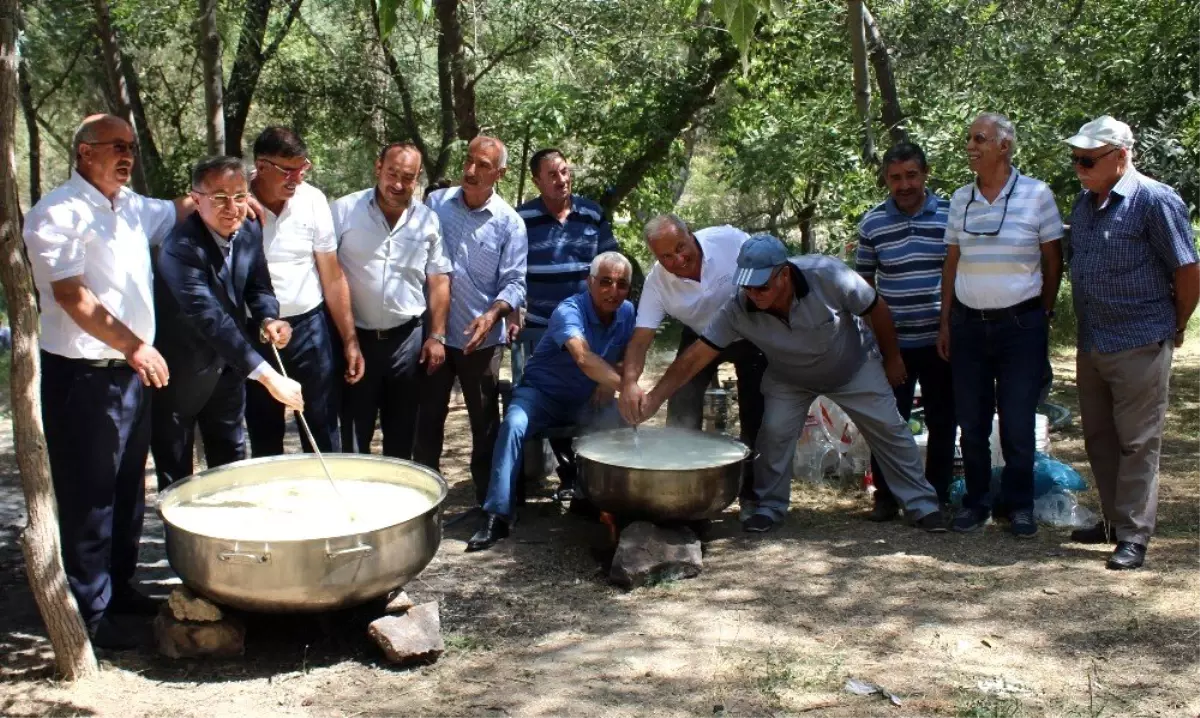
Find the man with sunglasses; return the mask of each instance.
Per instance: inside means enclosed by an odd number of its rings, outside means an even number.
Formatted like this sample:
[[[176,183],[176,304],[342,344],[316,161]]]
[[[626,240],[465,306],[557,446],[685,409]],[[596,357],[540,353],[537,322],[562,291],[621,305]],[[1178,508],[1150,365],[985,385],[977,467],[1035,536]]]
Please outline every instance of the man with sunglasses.
[[[552,313],[547,328],[528,363],[508,407],[495,444],[482,524],[467,542],[467,552],[484,549],[508,536],[516,515],[515,499],[520,475],[521,457],[525,436],[552,427],[579,423],[595,430],[619,426],[621,422],[613,398],[620,385],[620,363],[633,331],[635,310],[628,300],[632,268],[629,260],[615,250],[600,254],[591,262],[586,290],[561,301]]]
[[[1078,321],[1077,348],[1077,382],[1084,441],[1103,510],[1102,521],[1091,528],[1073,531],[1072,541],[1095,544],[1117,544],[1106,565],[1110,570],[1135,569],[1143,565],[1156,520],[1159,457],[1167,407],[1173,349],[1183,344],[1186,327],[1200,296],[1200,266],[1186,206],[1174,189],[1140,174],[1133,164],[1134,136],[1128,125],[1107,115],[1085,124],[1065,142],[1072,147],[1072,162],[1083,188],[1072,209],[1069,249],[1073,302]]]
[[[153,423],[151,445],[160,489],[193,473],[194,433],[198,426],[201,435],[209,468],[245,459],[245,381],[259,381],[276,401],[298,412],[304,409],[301,386],[268,363],[251,342],[252,335],[283,349],[289,342],[292,327],[279,318],[279,303],[274,295],[263,249],[260,224],[246,217],[250,197],[247,168],[239,158],[217,156],[199,161],[192,170],[192,195],[198,211],[167,237],[158,256],[155,279],[155,301],[159,330],[156,345],[172,368],[173,381],[156,394],[152,407]]]
[[[263,245],[281,318],[291,326],[293,339],[278,352],[287,375],[301,384],[306,404],[305,419],[320,452],[341,451],[337,422],[341,391],[334,346],[341,344],[345,362],[345,382],[353,384],[363,375],[363,360],[351,312],[349,288],[337,255],[337,242],[328,201],[323,193],[304,180],[312,165],[303,139],[290,128],[273,126],[263,129],[253,144],[255,173],[250,188],[262,207]],[[262,384],[253,380],[246,385],[246,422],[253,456],[282,455],[286,412]],[[256,341],[259,352],[274,367],[276,358],[270,346]],[[308,437],[301,431],[300,440],[304,451],[312,452]],[[330,334],[330,319],[337,330],[339,342]]]
[[[195,210],[191,197],[172,201],[151,199],[127,188],[137,157],[134,131],[124,120],[108,114],[84,118],[74,135],[72,168],[68,180],[41,198],[25,217],[23,239],[40,299],[41,395],[45,435],[58,512],[63,560],[68,581],[94,645],[110,649],[134,648],[140,637],[125,623],[127,614],[155,614],[157,605],[133,588],[144,510],[146,459],[149,451],[151,390],[178,381],[175,371],[154,346],[156,331],[150,246],[159,244],[177,222]]]
[[[1021,173],[1011,163],[1016,144],[1015,128],[1005,116],[986,112],[971,124],[966,143],[969,165],[977,180],[957,190],[951,200],[945,238],[948,250],[942,277],[942,296],[938,351],[952,366],[956,414],[960,427],[966,487],[963,505],[951,524],[954,531],[969,532],[983,527],[991,515],[1008,516],[1012,535],[1027,539],[1038,532],[1033,513],[1033,471],[1035,447],[1035,419],[1048,357],[1048,329],[1061,279],[1063,226],[1051,189],[1044,183]],[[999,496],[990,496],[991,468],[990,439],[994,413],[998,411],[1004,465]]]
[[[895,328],[886,302],[859,275],[840,261],[820,254],[788,258],[784,244],[771,235],[757,235],[746,240],[737,257],[734,282],[743,292],[724,303],[693,345],[677,357],[632,418],[641,423],[655,413],[662,403],[737,340],[746,340],[762,350],[768,363],[761,386],[766,406],[756,444],[754,498],[758,501],[753,514],[743,521],[744,532],[769,532],[787,515],[796,445],[813,401],[821,394],[835,401],[858,426],[888,477],[889,486],[908,516],[919,527],[930,532],[945,532],[936,493],[925,478],[914,436],[898,412],[891,387],[904,379]],[[874,332],[869,331],[864,320],[869,320]]]

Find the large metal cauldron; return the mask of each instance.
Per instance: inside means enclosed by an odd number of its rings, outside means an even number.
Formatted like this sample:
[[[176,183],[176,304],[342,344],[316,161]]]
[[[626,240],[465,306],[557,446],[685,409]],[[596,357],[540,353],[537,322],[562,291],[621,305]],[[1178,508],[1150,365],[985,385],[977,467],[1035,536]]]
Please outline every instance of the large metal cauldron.
[[[639,463],[633,453],[624,457],[600,456],[599,448],[616,436],[626,440],[633,430],[623,429],[586,435],[575,442],[580,482],[585,494],[598,509],[625,517],[643,518],[655,521],[678,521],[708,518],[728,507],[737,497],[742,481],[744,459],[750,452],[745,446],[731,437],[685,429],[642,427],[637,430],[639,446],[646,450],[658,451],[665,447],[680,446],[678,466],[687,468],[638,468]],[[705,452],[711,448],[711,455],[723,458],[705,461]]]
[[[370,532],[327,538],[265,542],[237,541],[192,533],[171,524],[163,514],[171,505],[226,488],[270,482],[274,480],[324,476],[324,472],[314,455],[291,455],[251,459],[200,472],[162,491],[157,508],[164,521],[168,562],[187,586],[223,604],[253,611],[278,612],[322,611],[354,605],[375,598],[409,582],[431,561],[441,541],[441,505],[447,495],[448,485],[438,473],[412,462],[374,455],[328,454],[324,457],[334,478],[389,482],[417,489],[430,498],[433,507],[416,517]],[[343,510],[332,505],[330,511]]]

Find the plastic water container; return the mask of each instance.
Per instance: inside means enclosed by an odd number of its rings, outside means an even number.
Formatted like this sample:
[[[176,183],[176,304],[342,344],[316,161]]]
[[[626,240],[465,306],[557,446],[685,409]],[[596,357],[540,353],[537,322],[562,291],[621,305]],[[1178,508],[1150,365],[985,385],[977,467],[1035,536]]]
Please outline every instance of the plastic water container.
[[[1035,417],[1035,452],[1050,454],[1050,435],[1049,431],[1050,423],[1047,416],[1039,413]],[[993,418],[992,431],[990,439],[991,457],[991,463],[993,467],[1002,467],[1005,463],[1003,457],[1000,439],[999,417],[996,413]]]

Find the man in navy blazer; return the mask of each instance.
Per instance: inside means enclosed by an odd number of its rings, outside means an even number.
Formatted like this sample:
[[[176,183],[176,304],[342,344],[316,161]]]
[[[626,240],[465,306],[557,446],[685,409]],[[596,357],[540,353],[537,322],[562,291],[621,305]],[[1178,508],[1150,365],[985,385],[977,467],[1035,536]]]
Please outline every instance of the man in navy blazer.
[[[198,211],[174,229],[160,249],[154,283],[156,314],[159,330],[154,344],[170,368],[172,381],[153,396],[151,445],[160,489],[193,473],[194,429],[199,426],[209,468],[245,458],[244,381],[256,379],[282,404],[298,411],[304,409],[300,384],[283,376],[262,358],[250,341],[250,331],[281,348],[290,340],[291,326],[278,318],[280,306],[274,295],[263,247],[260,223],[246,218],[249,193],[246,167],[239,158],[213,157],[199,161],[192,172],[192,194]]]

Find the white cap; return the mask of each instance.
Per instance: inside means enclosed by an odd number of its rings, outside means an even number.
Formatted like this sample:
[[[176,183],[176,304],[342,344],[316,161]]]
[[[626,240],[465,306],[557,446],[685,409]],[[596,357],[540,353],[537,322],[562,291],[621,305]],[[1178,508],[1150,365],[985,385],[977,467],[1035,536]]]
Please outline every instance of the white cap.
[[[1065,140],[1068,144],[1081,149],[1094,149],[1107,145],[1127,149],[1133,148],[1134,142],[1133,133],[1128,125],[1108,115],[1103,115],[1083,125],[1077,134]]]

